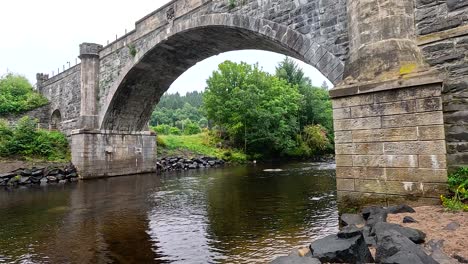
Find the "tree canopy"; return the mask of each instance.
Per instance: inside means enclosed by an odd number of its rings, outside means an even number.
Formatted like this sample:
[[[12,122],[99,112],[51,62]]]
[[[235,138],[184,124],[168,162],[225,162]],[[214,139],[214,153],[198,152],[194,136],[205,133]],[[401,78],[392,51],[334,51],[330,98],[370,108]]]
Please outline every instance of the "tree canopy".
[[[44,105],[48,103],[47,99],[38,93],[34,91],[32,86],[26,78],[22,76],[13,74],[8,74],[0,78],[0,115],[15,114],[21,113],[26,111],[31,110]]]

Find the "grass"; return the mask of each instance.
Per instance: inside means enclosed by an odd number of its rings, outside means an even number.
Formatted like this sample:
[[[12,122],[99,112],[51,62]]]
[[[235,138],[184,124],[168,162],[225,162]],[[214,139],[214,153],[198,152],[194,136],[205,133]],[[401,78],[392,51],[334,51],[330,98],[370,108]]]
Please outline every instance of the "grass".
[[[179,155],[188,157],[203,156],[210,156],[219,158],[227,161],[240,162],[246,161],[246,155],[240,151],[228,148],[218,148],[216,145],[216,139],[211,136],[207,133],[201,133],[194,135],[158,135],[158,152],[159,156],[168,156]]]

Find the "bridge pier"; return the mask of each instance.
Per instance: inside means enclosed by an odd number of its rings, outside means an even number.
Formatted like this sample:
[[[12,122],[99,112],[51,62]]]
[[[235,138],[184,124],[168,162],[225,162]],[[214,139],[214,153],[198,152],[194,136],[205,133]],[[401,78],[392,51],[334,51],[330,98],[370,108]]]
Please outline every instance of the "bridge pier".
[[[401,202],[424,203],[440,203],[439,195],[446,192],[447,173],[446,148],[442,102],[442,91],[443,83],[437,73],[429,70],[415,41],[414,10],[412,1],[390,0],[379,6],[375,1],[351,0],[348,3],[348,17],[350,33],[350,56],[345,68],[344,81],[329,93],[332,98],[336,149],[336,170],[338,195],[342,206],[353,204],[374,203],[383,205]]]
[[[81,179],[86,179],[113,176],[128,175],[143,173],[150,173],[156,171],[156,144],[155,135],[148,132],[113,132],[98,130],[74,130],[71,135],[72,162],[77,168]]]

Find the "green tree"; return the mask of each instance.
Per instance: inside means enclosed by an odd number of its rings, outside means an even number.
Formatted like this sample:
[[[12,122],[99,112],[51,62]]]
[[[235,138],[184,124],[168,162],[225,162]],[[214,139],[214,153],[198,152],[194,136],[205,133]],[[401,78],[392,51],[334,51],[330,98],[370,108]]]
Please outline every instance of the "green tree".
[[[301,97],[296,85],[290,85],[285,81],[260,70],[258,65],[251,66],[245,63],[238,64],[228,61],[220,64],[218,68],[207,81],[207,86],[204,96],[204,109],[209,119],[224,129],[235,146],[244,148],[246,152],[251,154],[260,153],[266,155],[277,155],[284,154],[288,149],[296,147],[295,136],[299,130],[297,118]]]
[[[12,74],[8,74],[0,78],[0,115],[15,114],[31,110],[44,105],[48,103],[47,99],[33,90],[32,86],[26,78],[22,76]]]
[[[329,140],[333,140],[333,129],[332,108],[331,101],[329,97],[327,89],[313,86],[311,80],[305,76],[301,68],[290,58],[286,57],[282,62],[280,62],[276,69],[276,76],[287,81],[288,83],[298,86],[299,92],[302,96],[302,101],[300,102],[299,121],[301,130],[303,130],[306,126],[320,124],[326,129]]]

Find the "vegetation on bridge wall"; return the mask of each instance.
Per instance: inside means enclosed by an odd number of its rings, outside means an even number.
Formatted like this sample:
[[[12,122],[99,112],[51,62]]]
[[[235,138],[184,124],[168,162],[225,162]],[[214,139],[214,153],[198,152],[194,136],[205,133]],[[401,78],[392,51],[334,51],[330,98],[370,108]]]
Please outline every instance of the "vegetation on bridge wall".
[[[4,116],[10,114],[17,114],[25,112],[39,107],[47,104],[48,100],[44,97],[38,93],[34,91],[32,86],[26,78],[22,76],[13,74],[8,74],[0,78],[0,116]]]

